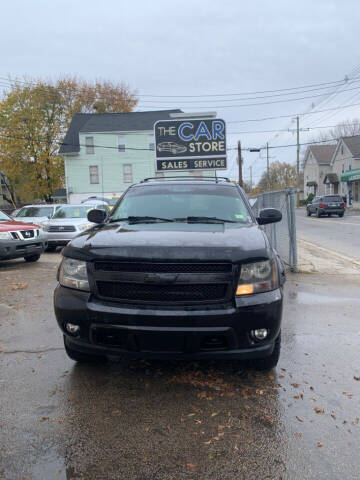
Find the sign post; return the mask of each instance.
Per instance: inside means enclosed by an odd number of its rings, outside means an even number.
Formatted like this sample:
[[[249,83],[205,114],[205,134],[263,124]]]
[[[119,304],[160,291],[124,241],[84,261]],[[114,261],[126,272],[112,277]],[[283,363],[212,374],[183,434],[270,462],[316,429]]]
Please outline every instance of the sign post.
[[[197,170],[223,170],[227,168],[226,147],[226,137],[225,122],[220,119],[198,119],[168,120],[161,120],[155,123],[154,127],[155,139],[156,165],[156,171],[161,172],[167,172]]]

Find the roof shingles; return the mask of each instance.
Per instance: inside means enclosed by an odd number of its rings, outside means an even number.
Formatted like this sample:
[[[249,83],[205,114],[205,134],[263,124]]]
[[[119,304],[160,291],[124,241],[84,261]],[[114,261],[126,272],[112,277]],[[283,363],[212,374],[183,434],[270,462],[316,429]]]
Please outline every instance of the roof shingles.
[[[63,142],[59,150],[60,154],[76,153],[80,151],[79,138],[79,132],[93,133],[98,132],[114,132],[137,131],[149,131],[153,130],[155,122],[159,120],[165,120],[170,119],[170,113],[181,113],[180,109],[155,111],[140,112],[118,113],[90,114],[75,114],[72,120]]]

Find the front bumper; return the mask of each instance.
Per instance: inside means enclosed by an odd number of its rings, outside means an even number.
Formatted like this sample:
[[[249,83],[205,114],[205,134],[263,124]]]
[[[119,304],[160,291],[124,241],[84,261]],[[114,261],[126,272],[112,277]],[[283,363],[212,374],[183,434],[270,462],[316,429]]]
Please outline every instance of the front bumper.
[[[86,293],[58,286],[54,294],[55,313],[59,325],[65,337],[66,344],[72,349],[91,354],[151,358],[201,359],[210,358],[228,359],[232,358],[247,359],[265,357],[272,353],[275,340],[280,332],[283,295],[281,289],[236,299],[233,304],[216,305],[196,307],[178,307],[138,306],[99,301]],[[262,342],[256,341],[250,336],[250,331],[257,328],[269,328],[269,336]],[[80,325],[80,334],[76,336],[69,335],[65,328],[66,322]]]
[[[82,233],[78,231],[74,231],[76,232],[45,232],[46,238],[47,241],[50,246],[64,246],[68,243],[80,233]]]
[[[43,253],[47,246],[47,243],[45,239],[36,237],[38,238],[26,240],[0,240],[0,259],[5,260],[12,259],[34,255]]]

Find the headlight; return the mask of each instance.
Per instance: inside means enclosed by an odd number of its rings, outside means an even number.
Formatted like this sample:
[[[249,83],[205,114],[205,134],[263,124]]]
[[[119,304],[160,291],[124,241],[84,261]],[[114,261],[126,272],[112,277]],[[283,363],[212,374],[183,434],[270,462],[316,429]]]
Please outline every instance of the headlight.
[[[59,280],[60,285],[67,287],[81,290],[85,291],[89,291],[89,284],[88,280],[86,262],[77,260],[70,258],[64,257],[60,265]]]
[[[278,282],[277,265],[275,260],[267,260],[265,261],[255,262],[241,265],[241,272],[238,286],[235,295],[240,296],[270,291],[278,288]]]
[[[77,227],[80,231],[84,231],[89,229],[94,226],[92,225],[94,224],[89,223],[88,224],[80,225]]]
[[[11,232],[0,232],[0,240],[6,240],[10,238],[11,240],[12,238],[12,237],[10,233]]]

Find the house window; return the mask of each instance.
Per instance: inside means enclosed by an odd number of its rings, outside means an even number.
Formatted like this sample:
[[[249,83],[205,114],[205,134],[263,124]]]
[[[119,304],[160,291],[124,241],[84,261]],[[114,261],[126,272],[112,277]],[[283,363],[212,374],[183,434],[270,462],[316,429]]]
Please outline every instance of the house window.
[[[90,184],[99,184],[99,175],[98,166],[89,166],[90,182]]]
[[[348,170],[351,170],[352,168],[351,160],[349,160],[348,165]]]
[[[126,150],[126,139],[124,135],[120,135],[119,137],[118,135],[118,151],[121,152],[125,152]]]
[[[126,183],[131,183],[133,182],[133,178],[132,165],[130,164],[124,164],[123,167],[123,182]]]
[[[86,154],[94,154],[94,137],[87,137],[85,138]]]
[[[154,151],[155,149],[154,136],[153,134],[149,134],[148,137],[148,146],[149,150],[150,150]]]
[[[190,170],[189,172],[189,176],[191,176],[201,178],[203,176],[203,172],[200,170]]]
[[[345,169],[345,165],[343,162],[342,167],[342,173],[344,173]]]
[[[345,154],[344,153],[344,148],[342,144],[341,146],[341,155]]]

